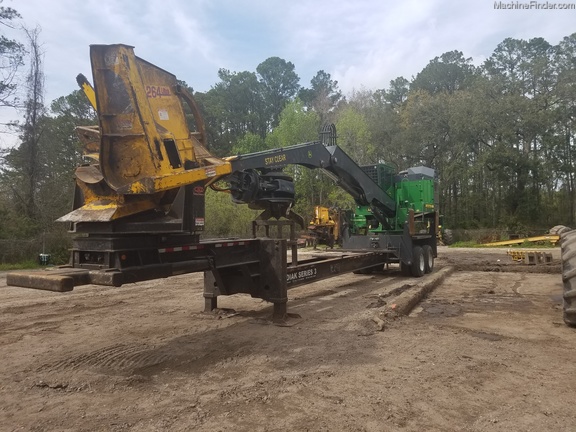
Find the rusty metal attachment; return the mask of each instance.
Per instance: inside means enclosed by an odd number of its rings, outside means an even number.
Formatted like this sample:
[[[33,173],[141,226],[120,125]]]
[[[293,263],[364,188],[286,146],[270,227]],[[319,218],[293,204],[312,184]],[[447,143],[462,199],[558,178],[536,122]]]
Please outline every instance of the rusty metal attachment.
[[[79,127],[77,132],[84,145],[85,156],[93,161],[88,167],[79,167],[76,172],[77,194],[74,211],[60,218],[60,222],[106,222],[149,211],[168,212],[176,195],[174,191],[183,186],[199,182],[205,182],[230,173],[231,169],[229,162],[212,156],[206,147],[206,135],[204,122],[193,96],[181,86],[174,75],[135,56],[132,46],[119,45],[91,45],[90,50],[94,88],[82,74],[77,79],[79,84],[96,110],[99,118],[99,127]],[[189,130],[184,109],[184,103],[189,107],[193,115],[196,131]]]

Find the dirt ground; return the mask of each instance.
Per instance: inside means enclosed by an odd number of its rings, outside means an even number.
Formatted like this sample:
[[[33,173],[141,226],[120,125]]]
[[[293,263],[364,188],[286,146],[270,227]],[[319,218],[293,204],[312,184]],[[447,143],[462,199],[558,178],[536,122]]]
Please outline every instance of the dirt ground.
[[[203,314],[202,275],[194,274],[112,288],[85,286],[65,294],[6,287],[5,274],[0,276],[0,431],[395,431],[576,431],[576,330],[564,326],[561,315],[561,282],[558,260],[559,251],[554,249],[555,263],[531,266],[512,262],[504,250],[452,249],[441,247],[436,268],[455,266],[456,270],[406,317],[393,317],[392,294],[418,282],[400,275],[396,267],[380,274],[343,276],[290,290],[289,310],[302,316],[285,326],[270,325],[271,305],[243,294],[219,299],[220,308],[234,308],[236,313]],[[372,317],[388,313],[384,330],[380,332]]]

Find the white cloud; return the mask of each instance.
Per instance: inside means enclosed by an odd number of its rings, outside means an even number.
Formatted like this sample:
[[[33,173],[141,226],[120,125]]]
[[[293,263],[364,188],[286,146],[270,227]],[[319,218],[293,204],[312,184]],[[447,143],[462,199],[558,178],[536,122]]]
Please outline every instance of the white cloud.
[[[293,22],[297,16],[308,16],[304,20],[304,30],[296,31],[291,40],[292,45],[299,48],[292,52],[297,56],[301,48],[301,56],[309,67],[314,64],[332,74],[344,91],[348,92],[355,88],[386,88],[390,80],[402,75],[409,79],[416,74],[432,59],[447,51],[460,50],[467,57],[472,57],[475,64],[479,64],[489,57],[497,44],[507,37],[528,39],[541,36],[554,44],[572,32],[576,11],[513,10],[509,11],[495,10],[493,2],[463,1],[451,0],[390,2],[365,0],[342,3],[333,7],[324,2],[314,2],[314,8],[310,11],[310,3],[297,3],[289,16]]]

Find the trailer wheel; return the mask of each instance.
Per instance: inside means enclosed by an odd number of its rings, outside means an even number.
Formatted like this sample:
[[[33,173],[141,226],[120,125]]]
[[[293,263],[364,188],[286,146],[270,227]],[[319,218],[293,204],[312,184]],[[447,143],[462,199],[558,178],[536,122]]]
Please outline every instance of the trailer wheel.
[[[432,248],[430,245],[425,245],[422,247],[424,258],[424,272],[426,273],[430,273],[433,271],[434,265],[434,256]]]
[[[566,235],[569,233],[565,231],[561,238],[562,242],[561,248],[562,262],[563,298],[563,318],[565,323],[569,326],[576,327],[576,236],[572,235]]]
[[[425,264],[424,253],[422,247],[418,246],[414,246],[413,251],[413,256],[411,268],[411,272],[412,276],[417,277],[422,277],[425,272]]]
[[[405,263],[401,261],[400,262],[400,270],[402,275],[405,276],[411,276],[411,265]]]

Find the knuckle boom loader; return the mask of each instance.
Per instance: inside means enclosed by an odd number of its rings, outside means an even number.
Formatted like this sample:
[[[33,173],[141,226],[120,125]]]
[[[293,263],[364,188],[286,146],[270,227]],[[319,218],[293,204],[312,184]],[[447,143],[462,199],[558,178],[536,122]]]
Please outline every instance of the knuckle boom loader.
[[[94,88],[79,74],[78,81],[97,112],[100,125],[76,129],[84,147],[84,157],[91,162],[76,167],[73,211],[57,220],[68,224],[74,236],[69,265],[45,272],[14,272],[7,275],[8,285],[63,292],[84,284],[112,286],[194,272],[204,272],[205,311],[216,309],[218,296],[246,293],[273,303],[275,319],[287,314],[287,289],[349,272],[368,272],[389,263],[399,263],[403,273],[418,277],[432,271],[437,251],[436,245],[438,217],[434,196],[434,170],[419,166],[397,173],[384,163],[360,168],[337,144],[335,127],[331,125],[322,128],[319,140],[255,153],[219,158],[209,153],[204,122],[194,98],[172,74],[135,56],[133,46],[117,45],[91,45],[90,51]],[[298,260],[294,232],[298,224],[304,227],[304,220],[292,210],[295,196],[294,180],[282,169],[293,164],[321,170],[353,197],[357,205],[355,210],[347,212],[341,225],[342,250],[332,255]],[[205,194],[207,188],[229,192],[234,203],[246,205],[263,211],[253,223],[253,237],[245,239],[201,239],[205,220]],[[184,105],[192,112],[193,128],[188,127]],[[283,226],[290,228],[290,239],[280,238]],[[269,227],[277,227],[278,238],[269,238]],[[265,227],[266,236],[257,237],[260,227]]]

